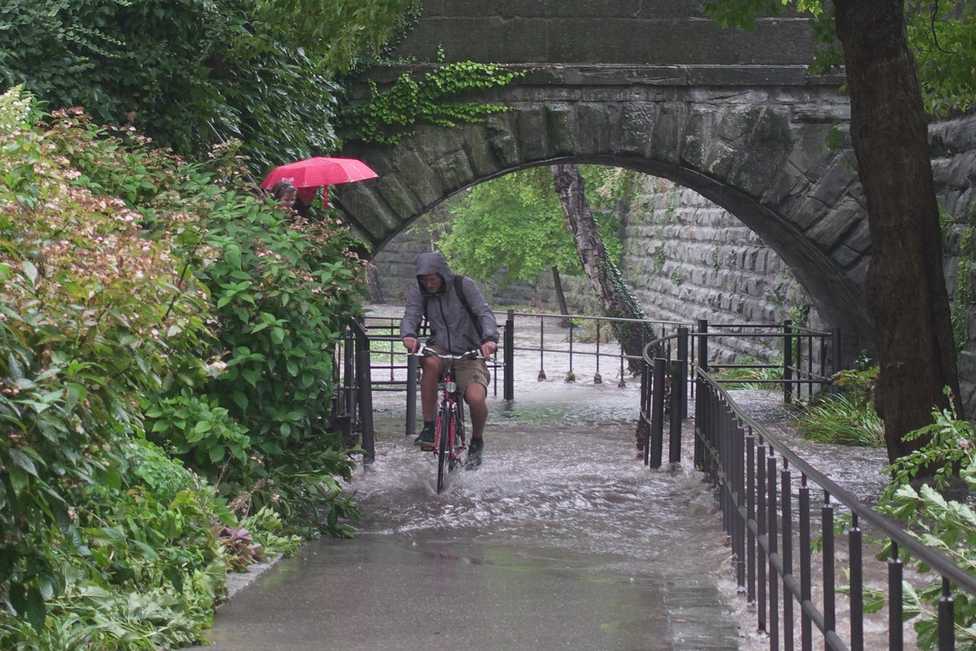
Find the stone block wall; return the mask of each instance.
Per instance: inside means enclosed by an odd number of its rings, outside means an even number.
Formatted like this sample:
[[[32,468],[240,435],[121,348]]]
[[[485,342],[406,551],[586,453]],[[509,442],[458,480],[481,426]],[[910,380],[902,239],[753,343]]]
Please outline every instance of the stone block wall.
[[[976,114],[937,123],[929,127],[933,173],[944,228],[945,252],[944,266],[948,292],[953,304],[953,317],[957,324],[957,335],[964,343],[958,359],[962,399],[966,415],[972,419],[976,413],[976,188]]]
[[[788,318],[797,319],[809,314],[811,326],[822,326],[808,296],[781,259],[733,215],[696,193],[663,179],[646,177],[625,229],[622,272],[651,319],[689,321],[706,318],[710,323],[779,323]],[[781,358],[781,344],[778,340],[747,339],[716,341],[710,345],[716,358],[727,361],[743,355],[764,359]]]
[[[703,0],[504,0],[489,2],[474,0],[425,0],[420,22],[397,49],[397,55],[423,62],[437,61],[439,48],[449,61],[468,59],[505,63],[696,64],[725,65],[745,64],[802,65],[811,61],[813,40],[808,21],[797,15],[758,19],[755,31],[725,30],[705,16]]]

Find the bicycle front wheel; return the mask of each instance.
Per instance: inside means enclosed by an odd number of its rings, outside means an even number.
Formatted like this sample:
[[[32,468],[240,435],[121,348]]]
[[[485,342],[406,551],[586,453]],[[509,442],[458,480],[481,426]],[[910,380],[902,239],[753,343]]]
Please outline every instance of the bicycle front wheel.
[[[449,436],[448,434],[449,430],[450,416],[442,412],[438,417],[438,427],[440,434],[438,438],[438,451],[437,492],[438,494],[442,492],[444,486],[447,469],[449,445],[448,442]]]

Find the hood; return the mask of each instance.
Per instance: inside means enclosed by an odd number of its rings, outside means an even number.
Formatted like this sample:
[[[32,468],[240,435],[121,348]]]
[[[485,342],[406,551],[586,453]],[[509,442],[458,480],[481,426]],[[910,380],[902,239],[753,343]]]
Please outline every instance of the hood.
[[[447,286],[453,282],[453,274],[450,270],[446,261],[442,254],[438,252],[420,253],[416,259],[416,276],[422,293],[427,293],[424,287],[420,280],[420,276],[432,273],[436,273],[440,275],[443,281],[441,292],[445,291]]]

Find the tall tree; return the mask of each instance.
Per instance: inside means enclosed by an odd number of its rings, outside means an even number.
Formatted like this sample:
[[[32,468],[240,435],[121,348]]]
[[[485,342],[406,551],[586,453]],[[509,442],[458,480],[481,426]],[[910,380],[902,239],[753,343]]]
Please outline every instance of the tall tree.
[[[858,162],[859,175],[865,191],[872,244],[872,259],[867,278],[868,307],[878,327],[880,374],[876,401],[885,423],[889,460],[894,460],[922,444],[903,441],[903,434],[929,423],[932,406],[947,407],[942,387],[949,386],[960,408],[956,355],[943,268],[942,237],[929,155],[926,120],[913,57],[908,47],[902,0],[834,0],[836,30],[843,48],[851,105],[851,139]]]
[[[586,196],[584,178],[575,164],[560,164],[551,167],[554,183],[567,224],[573,235],[579,260],[594,290],[599,296],[605,316],[632,319],[645,319],[646,315],[624,282],[621,273],[606,249]],[[613,322],[614,333],[626,353],[633,358],[641,356],[643,344],[654,336],[640,324]],[[640,368],[639,360],[631,359],[629,365],[632,372]]]
[[[931,408],[948,406],[942,387],[949,387],[961,409],[956,360],[943,267],[942,238],[929,155],[923,100],[907,35],[903,0],[749,0],[719,0],[712,4],[722,18],[747,24],[758,12],[778,9],[782,5],[790,5],[823,18],[833,17],[836,37],[841,44],[852,108],[851,137],[858,164],[858,173],[866,195],[869,226],[872,240],[872,260],[867,279],[868,308],[877,326],[880,373],[875,405],[885,422],[888,458],[894,460],[925,443],[904,441],[905,434],[930,422]]]

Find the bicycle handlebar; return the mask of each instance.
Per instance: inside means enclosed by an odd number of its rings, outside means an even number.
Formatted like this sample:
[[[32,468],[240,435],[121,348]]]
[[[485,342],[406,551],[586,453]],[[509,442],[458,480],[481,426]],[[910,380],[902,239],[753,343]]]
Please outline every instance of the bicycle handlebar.
[[[441,353],[430,347],[425,343],[421,343],[415,353],[408,353],[408,356],[424,357],[425,356],[435,356],[442,359],[457,360],[463,360],[486,359],[482,354],[480,349],[474,349],[465,352],[459,355],[447,354]]]

